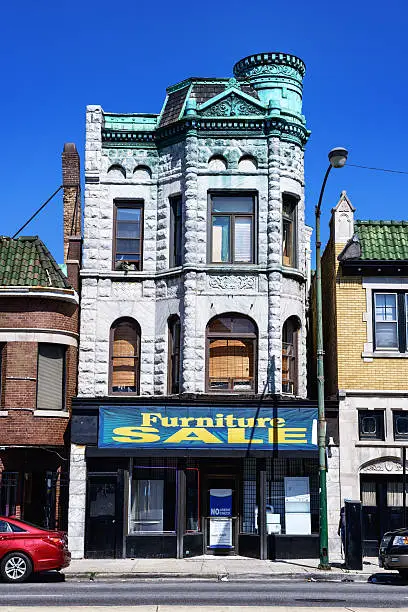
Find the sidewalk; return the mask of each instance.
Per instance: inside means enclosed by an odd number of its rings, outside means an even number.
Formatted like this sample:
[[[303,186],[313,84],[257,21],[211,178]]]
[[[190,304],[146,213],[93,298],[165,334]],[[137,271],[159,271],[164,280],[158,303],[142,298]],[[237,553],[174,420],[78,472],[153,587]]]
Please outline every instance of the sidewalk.
[[[331,561],[332,571],[324,571],[318,570],[319,559],[304,559],[272,561],[255,559],[243,557],[217,557],[209,555],[204,555],[187,559],[88,559],[72,560],[71,565],[63,571],[67,580],[164,579],[180,578],[185,579],[246,580],[263,580],[267,579],[278,580],[288,579],[307,580],[342,581],[355,581],[366,582],[373,575],[390,575],[398,576],[397,572],[391,572],[379,568],[377,558],[364,558],[363,570],[359,571],[344,569],[342,560]]]

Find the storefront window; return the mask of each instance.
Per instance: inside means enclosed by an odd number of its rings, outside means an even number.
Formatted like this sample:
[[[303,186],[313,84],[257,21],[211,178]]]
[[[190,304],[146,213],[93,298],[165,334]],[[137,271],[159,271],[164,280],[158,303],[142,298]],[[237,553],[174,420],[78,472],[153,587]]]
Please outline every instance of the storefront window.
[[[130,520],[129,529],[131,533],[170,532],[175,532],[176,485],[176,467],[164,466],[144,466],[134,466],[131,487]]]
[[[291,458],[285,459],[266,460],[267,476],[266,499],[266,524],[268,534],[282,534],[305,535],[312,533],[318,533],[319,525],[318,467],[318,460],[310,458],[300,459]]]
[[[200,531],[201,527],[200,522],[199,499],[199,489],[200,485],[199,474],[199,470],[195,468],[187,468],[185,472],[186,476],[186,532],[195,532]]]
[[[258,510],[256,502],[257,489],[256,474],[256,458],[245,458],[244,463],[243,498],[243,512],[242,533],[257,533],[257,512]]]

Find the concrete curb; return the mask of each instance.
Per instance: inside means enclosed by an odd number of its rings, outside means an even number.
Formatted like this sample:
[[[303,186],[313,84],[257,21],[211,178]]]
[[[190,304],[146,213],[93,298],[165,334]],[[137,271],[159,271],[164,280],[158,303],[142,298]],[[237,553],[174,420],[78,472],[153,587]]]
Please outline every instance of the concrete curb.
[[[65,574],[65,581],[72,581],[76,580],[85,581],[98,581],[121,580],[125,581],[134,580],[163,580],[180,579],[201,581],[202,580],[212,580],[224,582],[245,581],[271,581],[294,580],[304,582],[368,582],[369,575],[365,574],[341,573],[336,572],[308,573],[251,574],[203,573],[199,574],[193,573],[167,572],[149,572],[128,573],[124,572],[93,572],[78,572]]]

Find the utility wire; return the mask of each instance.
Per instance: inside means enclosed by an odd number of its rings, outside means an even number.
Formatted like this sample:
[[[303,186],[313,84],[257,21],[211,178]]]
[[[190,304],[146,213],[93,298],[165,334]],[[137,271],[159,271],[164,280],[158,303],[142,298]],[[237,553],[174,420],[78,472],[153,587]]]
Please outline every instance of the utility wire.
[[[375,171],[379,171],[391,173],[403,174],[408,175],[408,171],[403,171],[391,169],[387,169],[374,167],[370,167],[361,165],[347,163],[346,166],[348,166],[360,168],[367,169]]]
[[[63,187],[63,185],[60,185],[58,189],[54,192],[28,220],[24,225],[20,227],[16,233],[12,236],[13,240],[39,213],[53,198]]]

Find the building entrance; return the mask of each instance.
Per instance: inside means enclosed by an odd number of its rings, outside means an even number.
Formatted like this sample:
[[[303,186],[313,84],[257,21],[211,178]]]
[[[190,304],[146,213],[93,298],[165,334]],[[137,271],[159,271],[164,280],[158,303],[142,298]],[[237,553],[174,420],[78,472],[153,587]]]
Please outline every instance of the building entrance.
[[[361,496],[363,512],[363,548],[364,555],[371,556],[376,556],[378,553],[378,546],[384,532],[404,527],[403,506],[403,486],[402,477],[397,475],[379,475],[377,476],[361,476]]]
[[[203,475],[202,496],[203,533],[204,537],[204,552],[208,554],[238,554],[240,525],[240,480],[238,467],[232,464],[226,465],[219,462],[205,466]]]

